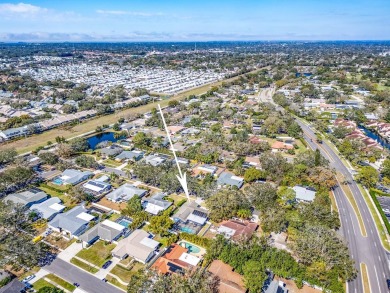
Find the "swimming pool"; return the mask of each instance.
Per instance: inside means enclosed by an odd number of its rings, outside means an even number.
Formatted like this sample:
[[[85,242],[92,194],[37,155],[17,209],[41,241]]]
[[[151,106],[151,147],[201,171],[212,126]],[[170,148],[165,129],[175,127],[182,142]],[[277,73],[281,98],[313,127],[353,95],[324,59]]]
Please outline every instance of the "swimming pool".
[[[188,249],[188,252],[193,253],[198,253],[202,250],[200,248],[194,245],[184,241],[180,242],[180,244],[183,248],[184,247]]]
[[[52,182],[57,185],[62,185],[63,183],[63,181],[59,178],[55,178]]]
[[[127,228],[129,227],[132,222],[130,220],[124,219],[120,219],[117,223]]]
[[[188,227],[182,227],[179,229],[183,232],[191,234],[196,234],[196,231]]]

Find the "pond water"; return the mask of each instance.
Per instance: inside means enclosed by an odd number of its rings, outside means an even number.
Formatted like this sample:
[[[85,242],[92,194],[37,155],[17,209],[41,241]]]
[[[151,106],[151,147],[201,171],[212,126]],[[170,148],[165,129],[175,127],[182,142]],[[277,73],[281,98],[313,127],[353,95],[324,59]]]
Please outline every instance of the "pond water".
[[[115,142],[116,142],[121,139],[119,137],[118,139],[114,137],[114,133],[112,132],[107,132],[103,133],[100,133],[88,138],[87,140],[89,145],[89,148],[93,150],[95,149],[98,144],[104,141]]]
[[[388,149],[389,151],[390,149],[390,143],[388,142],[387,142],[379,136],[374,132],[362,126],[359,126],[359,130],[360,129],[369,137],[373,139],[377,142],[383,147]]]

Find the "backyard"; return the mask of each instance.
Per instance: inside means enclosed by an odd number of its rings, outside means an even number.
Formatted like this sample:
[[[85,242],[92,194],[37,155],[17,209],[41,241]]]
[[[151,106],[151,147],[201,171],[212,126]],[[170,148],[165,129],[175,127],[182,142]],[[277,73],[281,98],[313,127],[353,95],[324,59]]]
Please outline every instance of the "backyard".
[[[130,281],[132,275],[140,269],[142,269],[144,266],[140,263],[138,262],[134,262],[132,265],[131,269],[127,269],[121,266],[122,265],[117,265],[109,272],[112,274],[116,276],[121,280],[127,283]]]

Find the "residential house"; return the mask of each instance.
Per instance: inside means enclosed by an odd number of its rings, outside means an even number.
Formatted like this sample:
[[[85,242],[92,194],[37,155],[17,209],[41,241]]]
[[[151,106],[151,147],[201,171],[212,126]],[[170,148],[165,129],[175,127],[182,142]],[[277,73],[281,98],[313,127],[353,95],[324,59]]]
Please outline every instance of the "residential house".
[[[296,195],[295,197],[296,201],[301,202],[312,202],[315,198],[316,192],[312,189],[308,187],[304,187],[297,185],[292,188],[295,191]]]
[[[196,234],[206,222],[208,218],[208,211],[201,207],[194,201],[188,201],[182,205],[177,212],[173,215],[173,219],[175,222],[178,230],[192,234]]]
[[[95,195],[99,195],[109,191],[111,188],[111,184],[100,180],[98,179],[94,180],[90,180],[84,184],[83,185],[83,189],[89,194]]]
[[[247,156],[245,159],[244,163],[243,164],[244,167],[251,167],[260,168],[260,161],[259,157],[255,156],[251,157],[252,156]]]
[[[52,197],[42,202],[31,205],[30,210],[36,212],[40,217],[49,221],[53,219],[56,215],[62,212],[67,207],[61,204],[61,200],[57,197]]]
[[[121,202],[130,200],[133,196],[135,196],[142,197],[146,195],[148,191],[144,189],[137,188],[137,187],[129,183],[125,183],[117,189],[106,195],[106,198],[114,202]]]
[[[112,255],[120,259],[124,259],[128,256],[144,264],[148,262],[156,253],[160,243],[152,239],[152,237],[149,233],[144,230],[137,229],[127,237],[119,241],[117,246],[112,250]]]
[[[26,284],[22,282],[15,278],[11,282],[0,288],[0,293],[24,293],[26,289]]]
[[[204,165],[197,166],[193,171],[193,172],[195,176],[207,174],[215,175],[217,173],[218,169],[218,167],[206,164],[202,164]]]
[[[290,150],[294,149],[294,146],[291,144],[279,141],[275,141],[271,146],[272,151],[275,152],[283,150]]]
[[[234,186],[238,188],[238,189],[242,187],[244,183],[244,179],[241,177],[235,176],[234,174],[227,172],[222,172],[217,180],[217,184],[221,186],[228,186],[232,187]]]
[[[268,285],[267,289],[265,289],[264,293],[288,293],[288,289],[286,288],[284,283],[276,280],[274,280]]]
[[[131,161],[136,162],[142,159],[143,158],[145,153],[142,151],[132,150],[134,151],[124,151],[117,155],[115,159],[121,161]]]
[[[17,193],[14,193],[7,196],[4,199],[5,202],[10,201],[16,204],[20,204],[28,208],[29,208],[34,204],[38,204],[45,201],[49,196],[46,193],[39,189],[35,188],[31,188],[31,189]]]
[[[222,222],[218,229],[217,228],[218,233],[223,234],[226,238],[230,238],[233,240],[235,240],[250,239],[256,230],[258,226],[257,223],[252,222],[248,221],[243,221],[230,220]]]
[[[125,227],[112,221],[106,219],[102,222],[99,223],[90,229],[80,236],[80,241],[81,239],[86,246],[91,245],[99,239],[105,241],[110,242],[115,241],[122,236],[127,227]]]
[[[77,237],[84,233],[88,228],[89,223],[95,218],[93,215],[89,214],[87,209],[83,206],[79,205],[68,211],[64,213],[59,214],[54,217],[54,219],[49,222],[47,225],[55,231],[60,232],[69,238]]]
[[[160,212],[165,210],[169,208],[172,204],[172,202],[162,199],[167,195],[164,193],[157,193],[157,194],[153,196],[150,198],[145,198],[142,204],[147,212],[156,215]]]
[[[116,157],[117,156],[121,153],[123,152],[123,148],[119,147],[121,146],[114,145],[113,145],[100,149],[99,150],[99,151],[103,157],[108,158]]]
[[[219,260],[214,260],[209,267],[208,271],[215,276],[220,280],[219,285],[219,292],[230,293],[243,293],[248,292],[246,291],[242,276],[238,273],[233,271],[233,269],[230,265],[226,264]]]
[[[81,171],[74,169],[66,169],[60,176],[55,179],[54,179],[53,183],[60,185],[65,185],[67,184],[72,185],[76,185],[84,181],[93,176],[93,173],[89,171]]]
[[[161,274],[183,274],[187,270],[197,266],[201,259],[197,257],[188,253],[188,249],[175,243],[170,245],[162,256],[158,258],[151,268],[155,270]]]
[[[146,163],[151,165],[155,167],[160,165],[166,162],[167,158],[167,156],[161,155],[150,155],[144,158]]]

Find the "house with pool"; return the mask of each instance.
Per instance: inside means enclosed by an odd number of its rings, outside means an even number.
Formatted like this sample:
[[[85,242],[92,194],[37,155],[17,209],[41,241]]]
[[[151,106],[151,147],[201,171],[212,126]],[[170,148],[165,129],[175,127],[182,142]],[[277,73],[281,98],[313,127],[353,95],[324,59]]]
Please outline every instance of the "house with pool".
[[[179,232],[183,232],[191,234],[197,234],[205,224],[208,218],[208,211],[200,206],[194,201],[188,201],[181,206],[177,212],[173,215],[173,219],[175,223],[173,228]]]
[[[201,259],[198,257],[189,253],[189,249],[184,246],[175,243],[170,245],[162,256],[157,259],[155,263],[150,268],[155,270],[161,274],[183,274],[187,271],[197,266]]]
[[[66,169],[66,170],[62,172],[62,174],[57,177],[53,180],[53,183],[59,185],[76,185],[88,179],[93,176],[93,173],[89,171],[82,171],[74,169]]]

